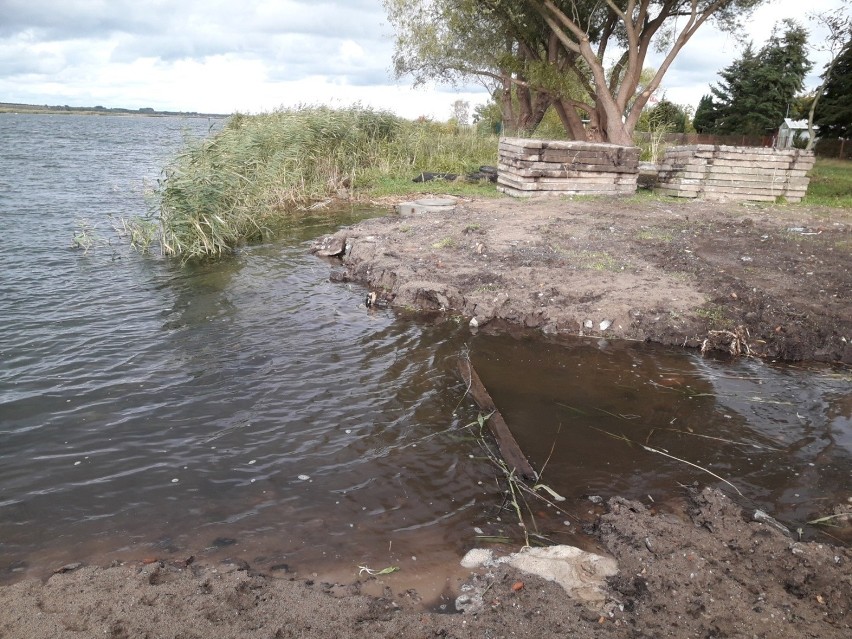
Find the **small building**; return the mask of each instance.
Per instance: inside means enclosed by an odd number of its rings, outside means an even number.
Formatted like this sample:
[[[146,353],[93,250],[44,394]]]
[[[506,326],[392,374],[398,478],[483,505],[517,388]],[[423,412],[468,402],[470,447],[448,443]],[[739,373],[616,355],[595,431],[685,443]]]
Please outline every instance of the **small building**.
[[[795,120],[785,117],[778,130],[776,139],[775,148],[784,149],[795,148],[797,142],[806,142],[809,137],[807,120]],[[818,131],[818,125],[813,125],[814,132]]]

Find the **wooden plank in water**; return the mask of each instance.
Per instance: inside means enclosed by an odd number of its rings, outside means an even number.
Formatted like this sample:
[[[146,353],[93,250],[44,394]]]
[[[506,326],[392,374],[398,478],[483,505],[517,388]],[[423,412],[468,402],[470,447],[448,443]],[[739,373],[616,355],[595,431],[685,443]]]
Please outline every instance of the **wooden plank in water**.
[[[502,416],[496,407],[491,397],[478,376],[469,359],[462,357],[459,360],[459,369],[462,379],[468,387],[468,391],[481,410],[489,415],[487,421],[489,428],[497,441],[501,454],[508,467],[514,470],[515,474],[528,481],[536,481],[537,475],[524,455]]]

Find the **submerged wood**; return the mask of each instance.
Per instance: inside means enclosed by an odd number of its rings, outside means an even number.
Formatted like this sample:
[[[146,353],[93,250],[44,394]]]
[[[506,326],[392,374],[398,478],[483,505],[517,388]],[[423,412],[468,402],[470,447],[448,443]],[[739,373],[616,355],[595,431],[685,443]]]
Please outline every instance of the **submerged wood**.
[[[537,475],[524,455],[502,416],[496,407],[491,397],[478,376],[469,359],[462,357],[459,361],[459,370],[463,380],[467,384],[469,393],[481,410],[488,414],[487,422],[490,430],[497,441],[500,452],[508,467],[514,471],[516,475],[528,481],[536,481]]]

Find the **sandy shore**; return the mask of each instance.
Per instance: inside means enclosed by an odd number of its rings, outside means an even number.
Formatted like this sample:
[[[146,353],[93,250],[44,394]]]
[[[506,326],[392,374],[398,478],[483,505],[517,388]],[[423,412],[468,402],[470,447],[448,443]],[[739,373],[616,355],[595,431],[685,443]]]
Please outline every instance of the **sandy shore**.
[[[0,589],[0,637],[7,639],[78,637],[270,638],[277,637],[577,637],[687,637],[846,638],[852,631],[852,551],[823,543],[801,543],[769,523],[759,523],[718,491],[686,493],[682,510],[666,512],[615,497],[595,524],[595,534],[618,564],[619,573],[610,579],[603,606],[590,607],[568,597],[559,585],[504,567],[476,570],[467,583],[482,596],[482,605],[462,615],[424,610],[417,592],[400,588],[394,575],[341,584],[263,575],[235,566],[186,565],[157,562],[102,568],[82,567],[52,576],[45,582],[30,580]],[[381,596],[364,596],[361,592],[367,586],[382,588]]]

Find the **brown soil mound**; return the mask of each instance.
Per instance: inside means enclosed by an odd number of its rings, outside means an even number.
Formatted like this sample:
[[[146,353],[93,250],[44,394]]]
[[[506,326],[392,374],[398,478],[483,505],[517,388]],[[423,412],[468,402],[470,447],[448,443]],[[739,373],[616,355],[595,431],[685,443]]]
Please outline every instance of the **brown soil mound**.
[[[507,199],[462,202],[452,211],[402,217],[395,215],[366,221],[324,240],[325,245],[349,246],[338,277],[364,284],[377,293],[378,300],[398,307],[451,313],[479,323],[502,322],[554,332],[634,339],[784,359],[852,363],[852,315],[847,304],[852,292],[849,255],[852,248],[852,211],[789,206],[601,198],[592,200],[535,199],[522,201]]]

